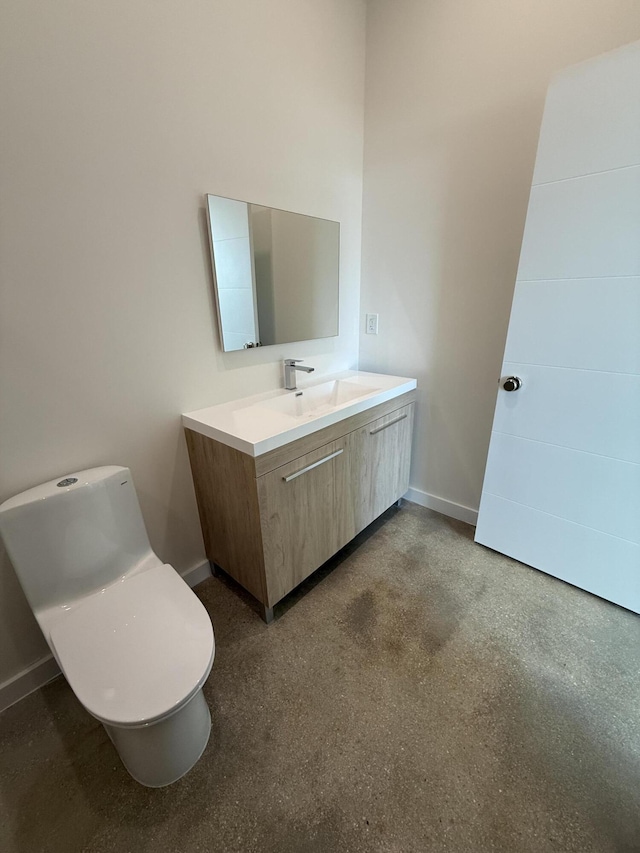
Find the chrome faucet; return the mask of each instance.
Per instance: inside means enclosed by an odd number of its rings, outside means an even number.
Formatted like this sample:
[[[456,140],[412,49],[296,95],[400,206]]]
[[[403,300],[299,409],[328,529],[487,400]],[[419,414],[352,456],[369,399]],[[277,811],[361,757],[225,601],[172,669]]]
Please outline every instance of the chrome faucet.
[[[297,366],[302,360],[290,359],[284,359],[285,390],[296,390],[296,380],[295,371],[302,371],[306,373],[314,372],[314,368],[305,366]]]

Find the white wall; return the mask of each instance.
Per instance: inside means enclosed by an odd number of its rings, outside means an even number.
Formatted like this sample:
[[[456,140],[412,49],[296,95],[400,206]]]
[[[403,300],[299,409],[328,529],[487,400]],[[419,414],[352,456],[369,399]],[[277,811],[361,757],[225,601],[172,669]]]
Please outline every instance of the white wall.
[[[361,328],[365,312],[380,312],[380,335],[361,337],[361,368],[419,377],[420,387],[412,482],[416,489],[474,509],[478,505],[545,94],[549,79],[557,70],[640,37],[640,3],[631,0],[489,0],[370,0],[368,6]]]
[[[86,3],[82,0],[4,0],[0,17],[2,141],[0,209],[1,339],[1,499],[53,477],[88,466],[115,463],[131,466],[151,540],[159,555],[183,573],[205,559],[179,413],[281,385],[280,359],[285,356],[304,358],[321,371],[355,365],[357,356],[361,205],[364,8],[361,0],[182,0]],[[342,221],[341,337],[256,351],[222,354],[214,314],[203,194],[209,192]],[[0,567],[0,683],[48,651],[5,557]]]

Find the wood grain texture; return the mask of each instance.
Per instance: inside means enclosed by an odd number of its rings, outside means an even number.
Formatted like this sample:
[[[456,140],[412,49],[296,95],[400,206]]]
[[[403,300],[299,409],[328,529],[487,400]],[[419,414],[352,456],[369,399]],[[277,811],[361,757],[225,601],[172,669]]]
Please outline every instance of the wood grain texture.
[[[356,525],[359,531],[363,529],[406,493],[409,487],[409,480],[414,407],[412,403],[399,410],[390,413],[363,427],[353,434],[353,445],[358,451],[358,460],[353,461],[360,474],[359,491],[356,496]]]
[[[185,429],[202,528],[208,559],[219,565],[267,608],[271,608],[404,494],[408,488],[415,392],[409,393],[255,459],[190,429]]]
[[[277,602],[355,536],[354,519],[351,504],[350,434],[314,450],[264,475],[257,480],[269,603]],[[286,483],[285,478],[340,451],[344,451]]]
[[[406,405],[415,400],[417,391],[413,390],[400,396],[299,439],[295,440],[284,446],[255,457],[256,476],[259,477],[340,437],[359,428],[364,425]]]
[[[404,494],[408,490],[414,403],[410,404],[377,419],[274,470],[257,479],[269,601],[275,602],[287,594]],[[324,459],[328,460],[286,483],[287,478]],[[340,449],[341,455],[328,459]]]
[[[259,509],[253,458],[221,443],[185,428],[186,437],[207,558],[217,564],[261,602],[268,605]]]

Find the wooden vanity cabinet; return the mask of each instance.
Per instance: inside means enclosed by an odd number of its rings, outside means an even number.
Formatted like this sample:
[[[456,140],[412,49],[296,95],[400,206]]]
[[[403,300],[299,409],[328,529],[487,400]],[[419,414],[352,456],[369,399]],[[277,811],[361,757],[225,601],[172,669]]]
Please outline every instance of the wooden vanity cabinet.
[[[414,404],[410,403],[367,424],[352,433],[352,464],[359,480],[355,482],[352,497],[355,509],[356,533],[361,531],[406,493],[409,483]]]
[[[404,494],[408,490],[414,403],[413,391],[255,458],[185,427],[185,431],[207,556],[263,604],[265,621],[271,620],[273,606]]]
[[[347,434],[258,478],[257,485],[268,592],[271,602],[277,602],[352,539],[356,531],[354,513],[351,504],[351,436]]]

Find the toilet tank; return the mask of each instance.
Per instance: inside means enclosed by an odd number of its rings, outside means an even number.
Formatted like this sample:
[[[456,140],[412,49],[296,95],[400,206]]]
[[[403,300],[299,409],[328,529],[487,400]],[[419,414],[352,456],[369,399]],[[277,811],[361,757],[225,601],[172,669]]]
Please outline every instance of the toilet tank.
[[[0,534],[29,603],[34,611],[56,604],[64,604],[107,585],[131,570],[152,553],[129,468],[109,466],[77,472],[33,488],[10,499],[0,505]]]

